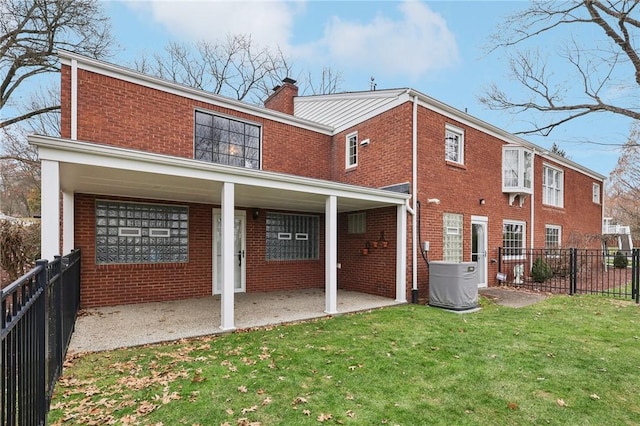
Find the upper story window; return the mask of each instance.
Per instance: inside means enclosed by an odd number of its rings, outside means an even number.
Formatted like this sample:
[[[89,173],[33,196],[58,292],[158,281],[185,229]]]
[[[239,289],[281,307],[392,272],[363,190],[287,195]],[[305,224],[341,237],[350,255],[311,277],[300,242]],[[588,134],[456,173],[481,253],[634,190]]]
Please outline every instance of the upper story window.
[[[195,126],[194,159],[216,163],[255,169],[260,169],[260,126],[217,115],[196,111],[195,116]]]
[[[600,204],[600,185],[597,183],[593,183],[592,190],[592,199],[594,203],[599,204]]]
[[[523,147],[503,146],[503,153],[502,169],[503,173],[503,192],[518,192],[532,194],[532,179],[533,157],[532,151]]]
[[[351,168],[357,166],[358,160],[358,137],[357,132],[350,134],[346,136],[346,168]]]
[[[563,171],[545,164],[543,168],[542,184],[543,196],[543,204],[558,207],[563,207]]]
[[[464,164],[464,130],[448,125],[446,125],[445,134],[445,160],[460,164]]]

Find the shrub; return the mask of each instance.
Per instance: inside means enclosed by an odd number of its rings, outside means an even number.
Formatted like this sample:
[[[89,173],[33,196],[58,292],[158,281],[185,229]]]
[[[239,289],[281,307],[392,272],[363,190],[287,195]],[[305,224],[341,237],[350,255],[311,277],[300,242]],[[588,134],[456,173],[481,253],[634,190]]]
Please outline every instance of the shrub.
[[[544,259],[539,257],[534,262],[532,266],[531,276],[535,282],[541,283],[552,277],[553,273],[552,269],[549,265]]]
[[[37,259],[40,255],[40,226],[38,222],[29,223],[13,222],[6,220],[0,220],[0,267],[6,271],[10,282],[14,281],[28,271],[34,264]]]
[[[621,251],[617,251],[615,255],[613,263],[615,268],[622,269],[627,268],[628,264],[628,260],[626,255]]]

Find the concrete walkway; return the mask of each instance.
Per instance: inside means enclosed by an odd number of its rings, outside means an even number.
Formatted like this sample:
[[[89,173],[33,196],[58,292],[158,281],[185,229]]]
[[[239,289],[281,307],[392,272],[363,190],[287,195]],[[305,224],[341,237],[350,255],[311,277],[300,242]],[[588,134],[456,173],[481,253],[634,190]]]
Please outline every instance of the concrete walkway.
[[[220,333],[220,295],[201,298],[164,302],[137,304],[82,310],[79,315],[69,348],[69,352],[83,352],[100,351]],[[308,319],[327,316],[324,312],[325,302],[325,292],[321,289],[305,289],[307,290],[263,293],[238,293],[235,297],[235,310],[236,328],[240,329],[291,322]],[[339,314],[366,310],[399,304],[392,299],[357,292],[338,290],[338,310]]]

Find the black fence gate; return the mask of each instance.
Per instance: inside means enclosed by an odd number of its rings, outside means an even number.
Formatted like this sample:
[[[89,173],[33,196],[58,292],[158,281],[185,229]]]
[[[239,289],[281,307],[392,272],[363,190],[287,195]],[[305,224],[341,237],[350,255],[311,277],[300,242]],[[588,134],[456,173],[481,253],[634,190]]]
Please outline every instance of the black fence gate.
[[[590,249],[529,249],[499,248],[499,268],[498,279],[501,283],[546,292],[571,294],[600,294],[613,297],[633,300],[640,304],[640,249],[625,252]]]
[[[64,360],[78,312],[80,299],[80,250],[76,250],[64,257],[57,256],[51,263],[44,260],[38,261],[35,268],[2,290],[1,294],[0,345],[0,397],[1,401],[0,414],[0,425],[44,425],[55,385],[61,373]]]

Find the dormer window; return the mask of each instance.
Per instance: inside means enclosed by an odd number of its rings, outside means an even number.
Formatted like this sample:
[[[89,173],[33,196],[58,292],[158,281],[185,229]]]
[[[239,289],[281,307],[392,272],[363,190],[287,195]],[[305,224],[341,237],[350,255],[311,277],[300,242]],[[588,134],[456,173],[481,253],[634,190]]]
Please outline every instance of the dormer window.
[[[524,197],[533,193],[532,182],[533,155],[532,151],[524,147],[510,146],[503,146],[502,174],[502,191],[510,194],[510,204],[514,201],[517,195],[520,199],[520,206],[524,201]]]

